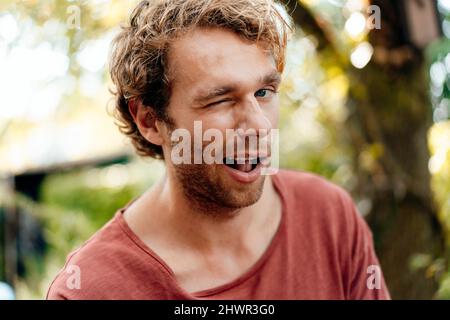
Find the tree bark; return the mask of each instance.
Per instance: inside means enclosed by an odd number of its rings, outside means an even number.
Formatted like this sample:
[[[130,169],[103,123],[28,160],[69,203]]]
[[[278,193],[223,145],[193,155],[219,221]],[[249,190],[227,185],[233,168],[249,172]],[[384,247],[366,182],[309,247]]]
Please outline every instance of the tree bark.
[[[437,274],[426,270],[412,271],[411,260],[415,254],[426,254],[433,259],[444,256],[445,240],[443,228],[439,222],[430,187],[430,176],[428,168],[429,154],[427,140],[427,134],[432,122],[428,83],[423,51],[416,48],[408,41],[404,13],[400,5],[401,1],[372,0],[371,3],[380,7],[382,15],[382,27],[370,33],[369,41],[374,48],[374,56],[372,62],[363,70],[352,69],[351,75],[353,79],[350,94],[353,112],[349,122],[362,139],[355,140],[354,144],[357,156],[368,145],[378,144],[384,147],[372,170],[363,169],[355,156],[355,165],[359,178],[359,189],[372,194],[374,206],[368,220],[372,228],[380,260],[393,297],[407,299],[428,299],[433,297],[438,287]]]
[[[424,269],[413,271],[410,265],[415,254],[426,254],[433,259],[444,256],[445,238],[443,229],[438,219],[430,188],[430,177],[428,169],[428,158],[427,132],[432,123],[426,68],[422,51],[409,44],[405,36],[405,20],[398,1],[382,0],[372,0],[371,4],[378,5],[381,10],[382,20],[381,29],[372,31],[368,38],[374,49],[373,60],[362,71],[348,65],[348,74],[351,80],[348,104],[350,115],[347,121],[349,139],[354,151],[354,168],[358,182],[353,195],[371,199],[372,207],[367,219],[373,232],[376,249],[391,294],[394,299],[428,299],[433,297],[438,287],[437,275]],[[319,44],[324,47],[324,43],[333,44],[316,18],[300,4],[293,5],[291,0],[286,2],[296,24],[306,31],[313,30],[312,34],[319,38]],[[373,155],[368,163],[364,159],[363,154]]]

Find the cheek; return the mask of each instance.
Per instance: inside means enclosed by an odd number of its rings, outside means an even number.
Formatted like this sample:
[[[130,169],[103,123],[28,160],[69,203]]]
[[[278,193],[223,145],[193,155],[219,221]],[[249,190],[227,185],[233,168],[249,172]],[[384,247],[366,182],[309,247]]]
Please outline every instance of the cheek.
[[[270,104],[271,105],[266,106],[265,113],[266,116],[269,122],[271,123],[273,129],[274,128],[278,128],[279,114],[279,101],[277,96]]]
[[[279,110],[277,107],[274,112],[270,114],[269,119],[272,125],[272,128],[278,128],[279,116]]]
[[[234,114],[231,109],[225,110],[227,109],[220,110],[218,109],[213,112],[203,115],[198,119],[202,121],[203,130],[212,129],[217,129],[221,131],[225,132],[226,129],[230,129],[234,128],[236,121]]]

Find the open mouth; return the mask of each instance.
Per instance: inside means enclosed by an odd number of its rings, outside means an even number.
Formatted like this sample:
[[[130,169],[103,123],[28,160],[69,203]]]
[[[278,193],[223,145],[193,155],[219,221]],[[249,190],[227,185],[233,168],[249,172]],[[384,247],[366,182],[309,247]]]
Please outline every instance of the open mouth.
[[[230,168],[243,172],[250,172],[257,168],[257,166],[261,163],[261,159],[258,157],[250,159],[241,159],[229,158],[227,157],[223,159],[223,163]]]

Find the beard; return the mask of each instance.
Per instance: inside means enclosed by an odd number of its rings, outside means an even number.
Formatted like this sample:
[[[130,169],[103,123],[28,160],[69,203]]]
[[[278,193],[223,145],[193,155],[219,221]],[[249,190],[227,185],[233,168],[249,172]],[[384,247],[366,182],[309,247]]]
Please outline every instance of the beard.
[[[166,165],[170,166],[173,170],[177,185],[179,186],[187,200],[200,212],[216,218],[229,216],[242,208],[250,206],[256,203],[260,198],[262,194],[264,186],[265,176],[261,175],[257,180],[252,183],[244,184],[239,183],[229,176],[224,167],[227,164],[194,164],[193,157],[190,164],[173,164],[170,160],[166,161]],[[169,133],[168,138],[176,128],[175,123],[168,115],[165,121]],[[196,149],[193,142],[190,150]],[[172,143],[171,147],[175,146]]]
[[[218,216],[237,211],[239,209],[253,205],[259,200],[262,194],[264,185],[264,176],[260,176],[255,182],[248,184],[241,184],[233,180],[223,168],[224,164],[182,164],[173,166],[176,179],[179,183],[186,198],[199,211],[212,216]]]

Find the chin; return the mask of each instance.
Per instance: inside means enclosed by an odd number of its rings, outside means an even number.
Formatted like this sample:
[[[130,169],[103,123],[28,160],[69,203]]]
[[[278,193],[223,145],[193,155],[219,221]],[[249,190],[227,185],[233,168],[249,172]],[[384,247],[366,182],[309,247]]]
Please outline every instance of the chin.
[[[260,176],[259,179],[251,184],[242,186],[241,184],[237,187],[228,185],[227,188],[228,191],[226,195],[225,199],[220,199],[224,202],[226,202],[228,207],[233,208],[242,208],[250,206],[256,203],[261,197],[263,191],[264,185],[264,176]]]
[[[261,176],[251,183],[241,183],[232,179],[225,173],[217,167],[209,165],[179,165],[174,167],[177,182],[181,187],[187,199],[196,207],[201,211],[211,214],[224,211],[233,210],[250,206],[256,203],[260,198],[263,192],[265,177]]]

